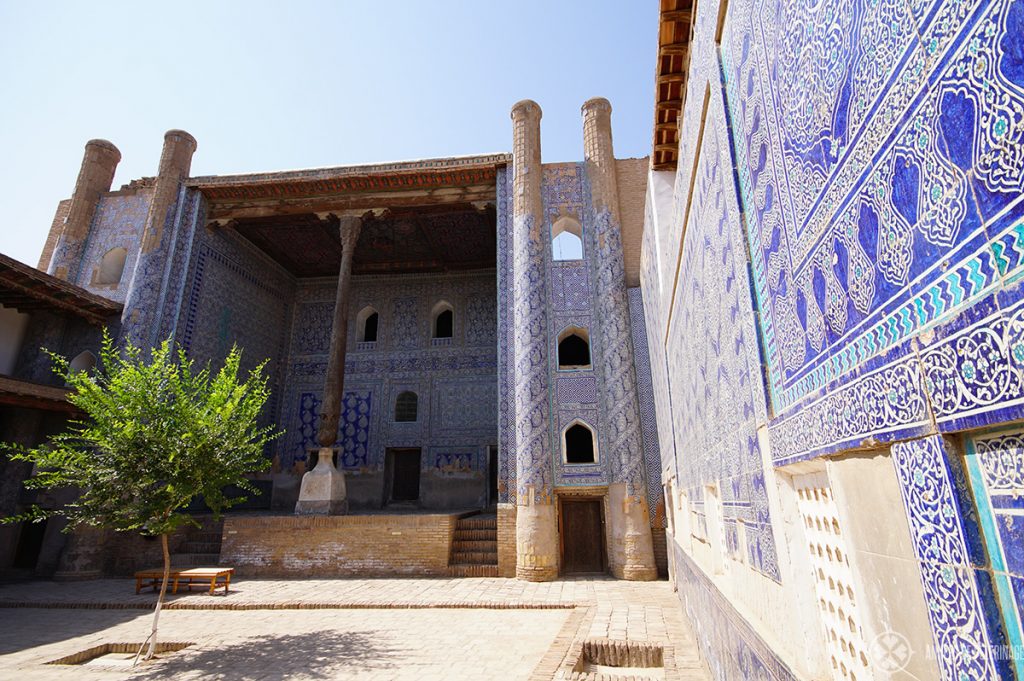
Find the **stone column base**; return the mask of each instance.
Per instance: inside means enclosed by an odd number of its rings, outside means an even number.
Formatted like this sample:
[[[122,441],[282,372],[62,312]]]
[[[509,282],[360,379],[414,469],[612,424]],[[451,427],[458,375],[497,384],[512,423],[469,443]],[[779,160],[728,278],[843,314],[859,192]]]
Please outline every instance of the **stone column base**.
[[[517,550],[516,541],[516,521],[517,505],[510,503],[499,503],[497,509],[497,537],[498,565],[499,575],[503,577],[516,577],[516,554]]]
[[[657,579],[657,569],[654,555],[652,535],[646,500],[641,496],[628,496],[625,483],[617,483],[609,486],[609,503],[611,527],[610,565],[612,573],[616,578],[634,581],[651,581]]]
[[[347,496],[344,473],[335,468],[333,461],[333,452],[331,448],[320,448],[316,467],[303,475],[298,500],[295,506],[295,513],[299,515],[345,515],[348,510]]]
[[[559,566],[559,546],[557,530],[556,505],[550,503],[533,505],[518,505],[516,511],[516,578],[528,581],[551,581],[557,578]]]

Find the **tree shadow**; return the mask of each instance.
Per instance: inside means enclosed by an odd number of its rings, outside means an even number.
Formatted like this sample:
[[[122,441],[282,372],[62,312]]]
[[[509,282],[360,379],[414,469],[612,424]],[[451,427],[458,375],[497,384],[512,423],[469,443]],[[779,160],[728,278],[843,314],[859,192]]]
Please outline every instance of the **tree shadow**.
[[[123,609],[115,610],[69,610],[53,608],[38,609],[30,608],[0,608],[0,655],[8,654],[102,631],[147,614],[144,610]]]
[[[300,676],[305,679],[335,679],[342,670],[352,673],[396,668],[408,651],[381,642],[386,632],[348,632],[331,629],[298,634],[271,634],[254,636],[238,642],[226,642],[222,646],[200,649],[188,648],[147,669],[143,667],[130,676],[134,680],[152,681],[176,678],[181,675],[200,673],[203,679],[223,681],[248,680],[256,675],[263,679],[286,679]]]

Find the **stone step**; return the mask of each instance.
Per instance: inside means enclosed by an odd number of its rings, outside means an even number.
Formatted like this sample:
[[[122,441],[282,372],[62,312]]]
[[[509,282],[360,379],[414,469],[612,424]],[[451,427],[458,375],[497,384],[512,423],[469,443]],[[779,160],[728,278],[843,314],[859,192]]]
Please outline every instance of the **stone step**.
[[[486,565],[497,565],[497,553],[467,552],[456,551],[452,553],[450,564],[463,564]]]
[[[497,540],[457,540],[453,542],[453,552],[497,553]]]
[[[457,529],[479,530],[486,529],[497,530],[497,519],[493,516],[471,516],[471,517],[459,519],[457,523]]]
[[[497,537],[496,530],[478,530],[456,529],[454,536],[454,540],[459,541],[473,541],[477,540],[490,541],[496,541]]]
[[[499,577],[497,564],[491,565],[468,564],[456,564],[448,566],[448,575],[454,577]]]

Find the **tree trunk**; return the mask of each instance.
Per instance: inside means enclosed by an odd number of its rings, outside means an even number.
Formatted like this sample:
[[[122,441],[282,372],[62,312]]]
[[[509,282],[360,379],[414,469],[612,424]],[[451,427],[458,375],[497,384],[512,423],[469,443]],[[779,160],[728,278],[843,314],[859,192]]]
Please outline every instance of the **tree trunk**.
[[[168,543],[168,535],[165,533],[160,535],[162,551],[163,551],[163,576],[160,590],[155,610],[149,643],[149,648],[144,660],[150,660],[154,655],[156,651],[158,624],[162,606],[166,592],[170,569],[170,557]]]

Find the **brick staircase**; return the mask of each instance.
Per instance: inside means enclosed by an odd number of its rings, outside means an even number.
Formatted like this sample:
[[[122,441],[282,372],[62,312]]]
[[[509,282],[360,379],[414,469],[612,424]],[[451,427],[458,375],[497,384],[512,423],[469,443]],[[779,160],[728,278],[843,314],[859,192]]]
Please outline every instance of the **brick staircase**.
[[[448,570],[451,576],[460,577],[498,577],[497,548],[497,519],[495,514],[476,514],[471,516],[460,518],[457,522],[452,544]]]
[[[175,567],[213,567],[218,565],[221,548],[222,530],[223,522],[215,522],[206,518],[202,528],[188,528],[186,538],[177,552],[171,554],[171,564]]]

